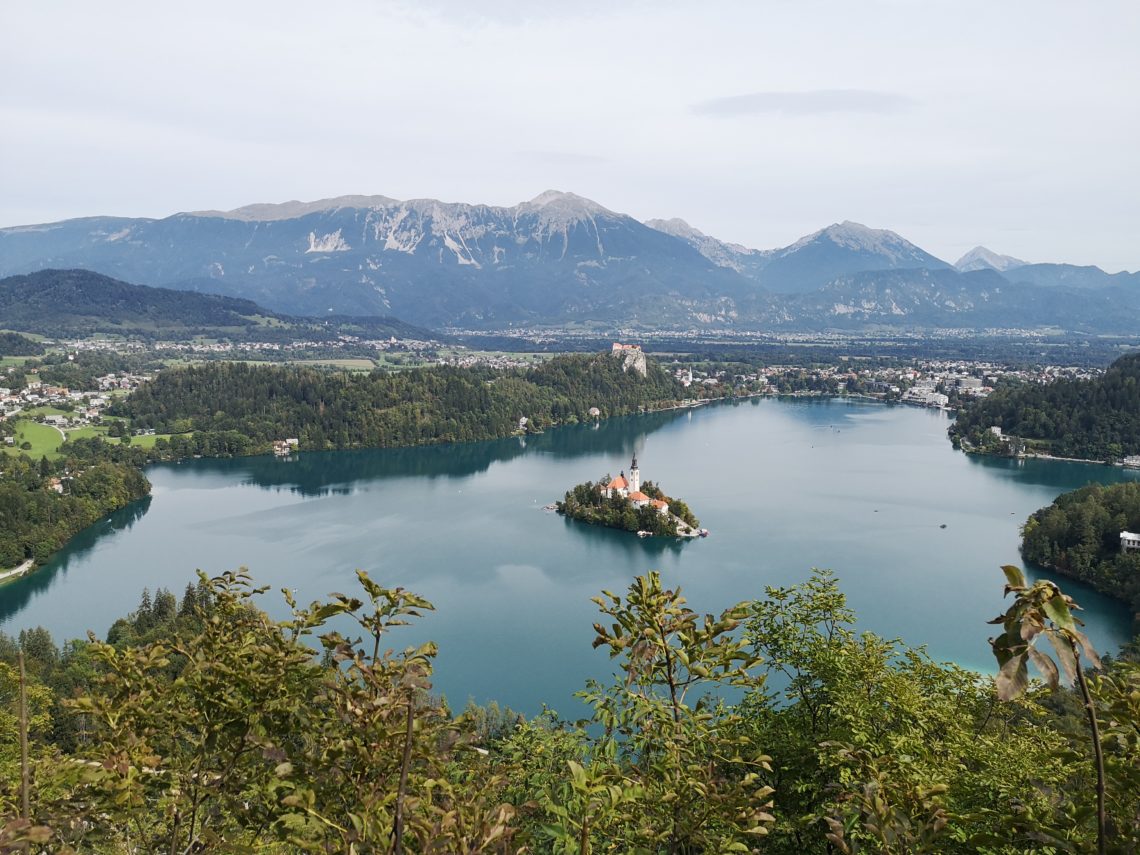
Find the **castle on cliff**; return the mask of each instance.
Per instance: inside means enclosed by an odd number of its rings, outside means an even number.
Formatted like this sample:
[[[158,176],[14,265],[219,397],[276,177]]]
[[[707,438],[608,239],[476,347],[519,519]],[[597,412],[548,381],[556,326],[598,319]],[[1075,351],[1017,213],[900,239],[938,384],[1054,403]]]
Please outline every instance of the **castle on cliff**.
[[[614,341],[611,352],[614,357],[622,360],[623,371],[634,370],[642,376],[647,376],[647,366],[646,357],[640,346],[636,344],[624,344]]]

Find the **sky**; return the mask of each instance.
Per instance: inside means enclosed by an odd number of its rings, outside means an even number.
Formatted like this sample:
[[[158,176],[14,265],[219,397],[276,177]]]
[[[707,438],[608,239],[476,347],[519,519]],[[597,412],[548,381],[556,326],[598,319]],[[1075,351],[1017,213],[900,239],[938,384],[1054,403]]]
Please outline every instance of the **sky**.
[[[187,3],[57,0],[0,4],[0,227],[99,214],[160,217],[183,211],[352,194],[513,205],[551,189],[572,191],[639,219],[679,217],[713,236],[758,248],[780,247],[833,222],[849,220],[895,231],[950,262],[977,244],[1027,260],[1097,264],[1111,271],[1140,269],[1140,2],[1126,0],[1081,4],[1048,0],[746,0],[582,0],[572,3],[543,0],[346,0],[325,4],[253,0]]]

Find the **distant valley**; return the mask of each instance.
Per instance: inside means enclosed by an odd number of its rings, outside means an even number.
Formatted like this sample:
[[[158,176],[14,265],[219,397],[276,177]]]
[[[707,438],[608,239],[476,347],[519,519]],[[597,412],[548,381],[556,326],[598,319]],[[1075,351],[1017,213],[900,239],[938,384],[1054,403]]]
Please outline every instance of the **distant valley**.
[[[48,268],[83,268],[128,282],[254,301],[267,312],[298,316],[391,316],[422,327],[495,330],[524,326],[583,324],[600,328],[784,330],[1057,328],[1084,333],[1133,333],[1140,325],[1140,275],[1062,264],[1032,264],[979,247],[951,265],[894,233],[849,222],[832,225],[783,248],[760,250],[718,240],[677,219],[642,222],[571,193],[550,191],[513,207],[360,196],[178,214],[162,219],[98,217],[0,229],[0,275],[25,274]],[[216,302],[209,311],[235,311],[246,318],[259,307],[222,310]]]

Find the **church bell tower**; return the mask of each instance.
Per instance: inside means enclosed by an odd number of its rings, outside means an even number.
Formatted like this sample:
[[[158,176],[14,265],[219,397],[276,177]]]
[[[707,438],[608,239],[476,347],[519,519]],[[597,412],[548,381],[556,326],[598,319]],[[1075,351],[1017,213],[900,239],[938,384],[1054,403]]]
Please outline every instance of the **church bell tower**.
[[[632,493],[640,490],[640,473],[638,468],[636,455],[634,455],[632,460],[628,478],[629,486],[629,491]]]

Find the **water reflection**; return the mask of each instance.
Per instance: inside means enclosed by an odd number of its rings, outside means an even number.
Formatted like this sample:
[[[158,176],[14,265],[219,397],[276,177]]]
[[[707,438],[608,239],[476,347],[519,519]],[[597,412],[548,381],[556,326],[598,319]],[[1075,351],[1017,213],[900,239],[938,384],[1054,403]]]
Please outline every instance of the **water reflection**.
[[[574,536],[588,539],[591,544],[603,543],[623,554],[627,558],[623,563],[628,565],[644,560],[646,556],[658,557],[664,554],[679,555],[684,547],[694,540],[666,537],[636,537],[625,531],[596,526],[566,518],[562,518],[566,528]]]
[[[917,409],[814,399],[764,399],[565,428],[526,438],[444,447],[299,455],[296,459],[200,460],[152,469],[154,506],[139,505],[86,533],[60,555],[59,563],[0,593],[0,618],[7,633],[42,623],[60,639],[105,632],[114,620],[134,608],[143,587],[181,589],[199,567],[210,574],[247,564],[258,583],[294,589],[302,602],[353,589],[358,566],[384,585],[407,587],[436,604],[434,616],[402,631],[398,646],[432,639],[441,645],[437,687],[454,698],[494,699],[532,713],[546,701],[561,709],[588,676],[605,677],[614,666],[589,644],[597,611],[590,599],[603,589],[623,591],[635,574],[658,569],[669,586],[681,585],[695,610],[713,612],[772,587],[803,583],[811,566],[834,567],[864,629],[928,646],[933,656],[978,668],[992,668],[985,622],[1002,610],[1000,564],[1017,562],[1018,528],[1028,514],[1089,479],[1136,477],[1110,468],[1065,463],[971,458],[953,450],[945,437],[946,416]],[[565,520],[541,509],[572,485],[624,467],[637,448],[644,475],[683,496],[713,534],[693,543],[647,538]],[[1076,582],[1063,585],[1085,608],[1090,636],[1099,649],[1112,650],[1128,638],[1129,617],[1118,603],[1096,598]],[[272,595],[263,606],[284,617],[279,596]],[[953,611],[927,608],[930,602],[954,602]]]
[[[152,502],[152,496],[146,496],[83,530],[70,541],[68,545],[47,563],[31,574],[4,584],[0,598],[0,623],[25,607],[32,598],[46,591],[66,576],[69,567],[84,560],[100,542],[109,536],[130,530],[148,511]]]
[[[625,457],[644,444],[644,437],[681,417],[685,411],[674,410],[646,415],[616,418],[589,425],[568,426],[540,434],[492,441],[411,448],[381,449],[300,453],[284,459],[269,456],[235,459],[193,461],[195,473],[212,473],[241,478],[244,484],[267,488],[284,489],[304,497],[350,495],[355,484],[397,478],[464,478],[487,471],[494,464],[509,461],[527,454],[549,454],[557,458],[566,459],[603,454]],[[166,468],[180,464],[161,464]]]
[[[970,465],[986,471],[989,476],[1003,480],[1016,480],[1017,484],[1056,489],[1059,493],[1077,489],[1091,483],[1107,485],[1138,480],[1140,471],[1094,463],[1086,463],[1035,458],[1019,459],[986,455],[964,454]]]

